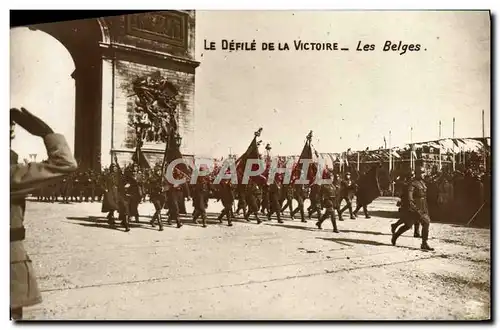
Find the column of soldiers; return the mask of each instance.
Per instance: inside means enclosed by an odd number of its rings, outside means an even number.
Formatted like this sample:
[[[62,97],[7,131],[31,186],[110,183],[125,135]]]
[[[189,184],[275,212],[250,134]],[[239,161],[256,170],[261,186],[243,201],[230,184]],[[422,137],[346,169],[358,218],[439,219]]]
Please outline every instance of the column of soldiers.
[[[366,218],[370,218],[367,208],[360,197],[360,190],[350,173],[346,173],[343,181],[338,173],[334,173],[332,185],[321,185],[314,183],[307,185],[283,184],[282,177],[271,184],[260,184],[251,181],[248,185],[233,185],[227,180],[217,185],[209,185],[206,181],[201,181],[194,185],[170,185],[161,180],[161,167],[158,163],[151,169],[143,169],[130,165],[121,171],[113,164],[100,173],[90,170],[73,173],[39,190],[34,194],[38,200],[51,202],[60,201],[65,203],[74,202],[103,202],[102,211],[108,213],[109,225],[114,226],[115,211],[126,230],[130,230],[130,219],[139,220],[138,204],[148,200],[155,206],[155,212],[150,223],[154,226],[159,225],[159,230],[163,230],[162,210],[168,210],[167,221],[169,225],[175,222],[178,228],[182,226],[179,214],[186,214],[185,201],[192,198],[194,209],[192,216],[195,223],[200,218],[203,228],[207,226],[206,210],[209,198],[215,197],[223,205],[218,219],[221,223],[225,217],[231,227],[236,216],[242,211],[244,219],[248,221],[255,220],[258,224],[262,223],[262,215],[269,221],[274,215],[279,223],[283,223],[283,216],[287,209],[291,220],[300,215],[300,221],[305,222],[313,217],[317,218],[316,226],[321,229],[325,219],[331,219],[334,232],[338,232],[336,220],[343,221],[343,216],[347,210],[350,219],[356,219],[358,212],[362,209]],[[442,219],[454,211],[455,217],[462,217],[466,222],[486,199],[482,194],[490,192],[484,187],[489,181],[487,176],[479,177],[470,172],[456,174],[435,173],[425,178],[426,188],[427,210],[430,219]],[[409,204],[405,194],[401,195],[401,209],[406,210]],[[415,228],[415,236],[420,238],[419,227],[421,222],[417,222]],[[408,175],[403,186],[408,186],[413,177]],[[303,202],[307,199],[311,201],[306,211]],[[353,198],[356,197],[356,207],[353,211]],[[233,211],[233,205],[237,199],[237,210]],[[294,199],[298,205],[293,209]],[[476,191],[473,197],[469,191]],[[121,173],[118,181],[117,172]]]

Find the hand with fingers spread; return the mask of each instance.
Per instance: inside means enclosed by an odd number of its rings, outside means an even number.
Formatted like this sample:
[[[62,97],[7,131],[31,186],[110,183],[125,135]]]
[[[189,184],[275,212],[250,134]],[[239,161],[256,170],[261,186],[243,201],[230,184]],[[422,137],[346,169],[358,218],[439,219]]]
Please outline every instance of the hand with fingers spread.
[[[21,110],[14,108],[10,108],[10,119],[17,124],[22,127],[31,134],[37,136],[41,137],[45,137],[46,135],[54,133],[53,131],[45,122],[22,107]]]

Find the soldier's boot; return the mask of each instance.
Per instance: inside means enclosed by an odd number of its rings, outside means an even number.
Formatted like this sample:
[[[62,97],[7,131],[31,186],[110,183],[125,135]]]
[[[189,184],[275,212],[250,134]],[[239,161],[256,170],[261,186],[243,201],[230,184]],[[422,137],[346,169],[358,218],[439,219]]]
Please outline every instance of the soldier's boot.
[[[348,206],[349,213],[350,215],[350,219],[356,219],[356,218],[353,213],[352,206],[350,203]]]
[[[233,226],[233,222],[231,216],[231,210],[227,209],[225,214],[226,214],[227,223],[228,227],[232,227]],[[222,215],[224,215],[223,213]],[[222,217],[220,218],[222,219]],[[222,220],[221,221],[222,224]]]
[[[391,224],[391,233],[394,234],[397,228],[402,222],[403,221],[399,220],[395,223]]]
[[[344,218],[343,220],[342,215],[339,208],[336,208],[337,213],[339,220],[340,221],[344,221]]]
[[[303,207],[299,209],[300,214],[301,218],[301,222],[305,223],[308,221],[305,219],[305,215],[304,212],[305,214]]]
[[[107,216],[107,221],[110,226],[114,228],[115,226],[114,212],[112,211],[113,212],[109,212]]]
[[[366,219],[370,219],[371,217],[368,213],[368,211],[367,206],[363,205],[363,211]]]
[[[13,320],[17,321],[22,320],[23,316],[23,310],[21,306],[20,308],[16,308],[12,309],[11,307],[10,312],[10,319]]]
[[[200,215],[198,209],[195,209],[192,213],[193,222],[196,224],[199,224],[198,220],[197,220]]]
[[[130,231],[129,222],[129,218],[131,218],[127,215],[126,215],[122,217],[122,221],[121,223],[125,228],[125,232],[129,232]]]
[[[267,217],[268,221],[271,221],[272,212],[270,210],[267,214]]]
[[[422,240],[421,249],[427,251],[434,251],[434,248],[432,248],[428,245],[427,240],[428,240],[429,226],[428,224],[423,224],[422,227]]]
[[[291,199],[289,202],[289,209],[290,217],[292,221],[295,220],[292,207],[293,207],[293,204]]]
[[[249,216],[249,211],[247,212],[246,208],[243,208],[243,215],[245,220],[249,222],[250,221]]]
[[[158,219],[159,227],[159,231],[163,231],[164,230],[163,228],[163,224],[161,220],[161,216],[159,216]]]
[[[322,229],[322,227],[321,227],[324,220],[323,218],[322,218],[318,220],[315,225],[319,228],[317,229]]]
[[[405,232],[411,228],[405,224],[405,225],[401,227],[392,235],[391,242],[394,247],[396,244],[397,239]]]
[[[255,218],[256,222],[257,220],[257,224],[263,223],[262,222],[259,217],[258,215],[258,211],[256,211],[254,212]]]
[[[156,212],[152,215],[154,216],[152,217],[150,222],[149,223],[152,227],[156,227],[155,222],[158,217],[158,211],[154,211]]]
[[[226,214],[226,210],[224,209],[220,214],[217,219],[219,222],[220,223],[224,222],[222,220],[222,219],[225,214]]]
[[[204,211],[201,216],[202,216],[202,227],[205,228],[207,227],[206,222],[206,214]]]
[[[183,225],[180,220],[178,216],[176,220],[177,228],[181,228]]]
[[[284,223],[283,219],[282,221],[281,218],[281,212],[279,211],[276,212],[277,215],[278,223]]]
[[[139,215],[135,215],[134,218],[135,216],[135,222],[139,222]]]
[[[414,236],[415,238],[419,238],[421,237],[420,232],[420,223],[416,222],[415,221],[414,228]]]
[[[339,233],[337,226],[335,216],[335,214],[332,210],[331,215],[331,220],[333,228],[333,232],[335,233]]]

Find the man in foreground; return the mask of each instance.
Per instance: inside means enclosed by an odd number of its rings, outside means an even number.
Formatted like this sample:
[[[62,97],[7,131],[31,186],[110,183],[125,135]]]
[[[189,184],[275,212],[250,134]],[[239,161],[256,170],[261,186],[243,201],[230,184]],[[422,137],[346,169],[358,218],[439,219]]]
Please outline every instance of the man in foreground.
[[[10,303],[11,319],[18,320],[22,319],[23,307],[31,306],[41,302],[41,297],[31,261],[24,247],[25,229],[23,225],[25,212],[25,199],[27,195],[63,176],[76,171],[77,164],[65,139],[62,135],[54,133],[48,125],[25,109],[10,109],[11,125],[11,142],[13,138],[13,128],[16,124],[22,127],[31,134],[43,138],[48,156],[46,161],[37,163],[17,164],[17,154],[11,150],[10,171],[10,292]]]

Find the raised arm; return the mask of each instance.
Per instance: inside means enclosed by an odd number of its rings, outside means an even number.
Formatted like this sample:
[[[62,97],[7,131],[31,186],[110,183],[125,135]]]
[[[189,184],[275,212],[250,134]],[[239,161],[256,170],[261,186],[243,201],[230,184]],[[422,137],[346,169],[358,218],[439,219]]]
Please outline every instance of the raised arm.
[[[43,162],[23,164],[15,164],[10,166],[11,197],[17,197],[22,195],[26,195],[37,189],[42,185],[52,180],[71,173],[77,170],[77,164],[64,137],[59,134],[53,133],[45,136],[44,141],[47,150],[48,160]]]
[[[43,162],[23,164],[12,164],[10,167],[11,198],[24,196],[39,188],[40,186],[60,177],[74,172],[77,168],[77,164],[65,139],[62,135],[54,133],[50,127],[40,119],[29,112],[22,107],[21,110],[15,109],[11,109],[10,113],[12,121],[18,124],[32,134],[43,138],[48,156],[48,160]]]

